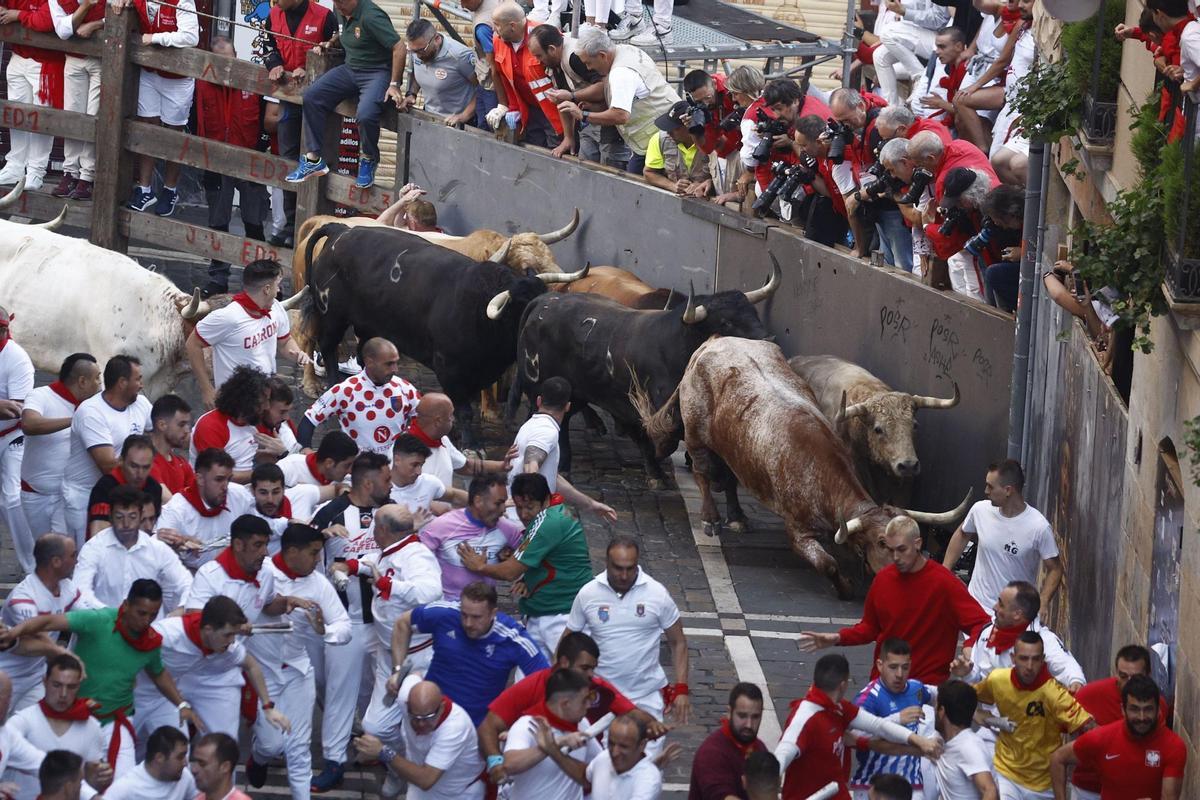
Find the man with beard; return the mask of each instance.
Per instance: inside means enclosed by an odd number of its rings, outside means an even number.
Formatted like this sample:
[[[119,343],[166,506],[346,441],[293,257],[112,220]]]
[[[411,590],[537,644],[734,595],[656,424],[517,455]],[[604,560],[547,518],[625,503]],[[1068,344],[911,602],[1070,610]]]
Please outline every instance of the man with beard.
[[[245,486],[231,482],[235,466],[234,459],[222,449],[210,448],[200,452],[195,461],[195,483],[170,499],[162,510],[157,537],[171,545],[182,549],[181,557],[186,565],[194,569],[213,559],[227,541],[232,521],[253,509],[253,497]]]
[[[252,472],[250,486],[255,505],[250,513],[265,520],[271,529],[271,539],[268,546],[269,555],[273,555],[279,551],[279,541],[283,531],[292,520],[307,523],[313,518],[316,509],[322,504],[330,501],[345,488],[343,484],[329,484],[321,486],[309,484],[301,484],[285,489],[285,475],[278,465],[270,463],[256,465]]]
[[[248,482],[259,451],[257,426],[264,406],[268,401],[269,392],[266,375],[252,366],[236,366],[216,392],[214,408],[199,417],[192,434],[190,457],[194,464],[200,452],[212,448],[224,450],[234,459],[233,482],[243,484]]]
[[[156,494],[162,499],[163,487],[150,475],[154,458],[154,448],[149,438],[141,434],[133,434],[125,438],[117,467],[99,479],[91,491],[88,502],[88,539],[109,526],[110,506],[110,497],[112,490],[119,486],[130,486],[148,495]]]
[[[189,452],[192,426],[191,407],[179,395],[167,394],[157,399],[152,406],[150,438],[154,446],[155,454],[150,475],[173,494],[179,493],[192,484],[196,478],[189,460],[178,453]]]
[[[764,699],[760,688],[756,684],[743,682],[735,685],[729,694],[729,709],[719,728],[711,733],[698,748],[693,763],[688,800],[726,800],[731,797],[747,800],[747,793],[743,779],[746,769],[747,759],[752,753],[766,751],[766,746],[757,736],[762,717]]]

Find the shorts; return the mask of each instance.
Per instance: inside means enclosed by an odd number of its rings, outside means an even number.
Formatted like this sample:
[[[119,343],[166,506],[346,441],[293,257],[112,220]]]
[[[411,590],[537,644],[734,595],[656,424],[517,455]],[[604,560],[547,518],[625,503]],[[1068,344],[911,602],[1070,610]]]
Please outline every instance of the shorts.
[[[1053,790],[1036,791],[1025,787],[1013,781],[1001,774],[995,773],[1000,800],[1053,800],[1054,796]]]
[[[192,104],[194,89],[194,78],[168,78],[144,68],[140,71],[137,116],[148,118],[157,118],[165,125],[179,127],[187,124]]]

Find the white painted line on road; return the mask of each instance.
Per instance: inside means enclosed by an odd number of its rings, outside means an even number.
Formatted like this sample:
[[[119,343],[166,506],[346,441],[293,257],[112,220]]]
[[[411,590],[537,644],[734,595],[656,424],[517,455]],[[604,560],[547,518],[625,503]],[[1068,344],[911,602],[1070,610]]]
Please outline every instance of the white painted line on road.
[[[764,711],[759,731],[759,737],[769,749],[774,749],[782,734],[779,719],[774,712],[775,706],[769,690],[768,683],[750,638],[745,636],[726,636],[725,643],[739,677],[743,681],[754,683],[762,689],[764,701]]]
[[[799,616],[764,614],[756,614],[748,613],[744,615],[747,620],[756,621],[780,622],[802,624],[831,624],[831,619],[827,617]]]
[[[707,612],[681,611],[680,617],[691,619],[718,619],[719,615],[715,612]]]
[[[690,784],[663,783],[661,788],[663,792],[688,792],[690,789]]]
[[[724,636],[722,629],[708,628],[703,628],[683,627],[683,634],[688,637],[715,637],[719,638]]]

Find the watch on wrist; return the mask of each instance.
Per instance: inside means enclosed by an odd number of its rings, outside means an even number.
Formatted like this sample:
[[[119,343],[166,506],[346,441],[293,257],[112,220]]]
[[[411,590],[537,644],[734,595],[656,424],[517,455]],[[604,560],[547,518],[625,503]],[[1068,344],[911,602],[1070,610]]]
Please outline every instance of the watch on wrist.
[[[581,110],[581,122],[586,124],[591,113],[587,110]]]
[[[186,700],[182,700],[177,706],[177,711],[181,712],[187,709],[191,709],[192,705]]]
[[[386,744],[382,746],[380,753],[380,759],[386,764],[388,764],[396,758],[397,754],[396,750]]]

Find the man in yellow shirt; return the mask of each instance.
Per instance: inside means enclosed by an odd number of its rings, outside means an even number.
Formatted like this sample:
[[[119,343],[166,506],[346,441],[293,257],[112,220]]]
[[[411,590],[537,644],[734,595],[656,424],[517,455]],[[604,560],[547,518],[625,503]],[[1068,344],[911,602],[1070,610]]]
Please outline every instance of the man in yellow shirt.
[[[648,183],[676,194],[703,199],[712,193],[712,182],[709,172],[709,156],[699,150],[696,136],[690,131],[682,120],[689,108],[687,101],[679,101],[666,113],[657,118],[655,123],[659,130],[653,134],[647,147],[643,176]]]
[[[1000,732],[997,740],[994,763],[1001,800],[1054,800],[1049,769],[1050,756],[1062,743],[1063,734],[1080,733],[1095,726],[1095,722],[1067,690],[1051,676],[1046,666],[1043,640],[1036,632],[1024,631],[1013,648],[1013,668],[993,670],[986,679],[975,685],[980,704],[995,704],[1000,716],[1011,723],[1010,729]]]

